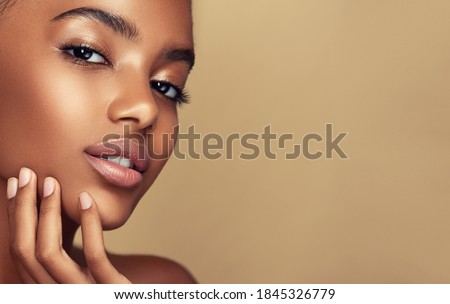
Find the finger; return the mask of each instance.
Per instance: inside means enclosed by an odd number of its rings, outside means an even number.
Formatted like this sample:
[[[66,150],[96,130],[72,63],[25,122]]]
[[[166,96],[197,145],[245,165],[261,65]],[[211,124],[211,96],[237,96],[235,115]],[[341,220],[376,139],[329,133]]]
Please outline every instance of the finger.
[[[14,263],[15,268],[17,273],[19,277],[21,282],[25,284],[35,284],[37,283],[28,273],[25,269],[22,264],[18,263]]]
[[[39,220],[37,234],[37,252],[42,252],[46,250],[57,251],[62,247],[62,237],[61,210],[59,198],[60,191],[59,190],[59,186],[54,178],[48,177],[44,181],[43,192],[43,196],[40,207],[39,214]]]
[[[15,231],[15,205],[16,207],[15,199],[18,189],[18,179],[13,177],[14,178],[9,178],[7,182],[7,192],[8,206],[7,204],[8,210],[8,216],[9,232],[9,236],[14,235]]]
[[[18,179],[14,177],[8,179],[7,184],[7,188],[8,210],[8,222],[9,226],[8,234],[11,239],[14,234],[15,218],[14,213],[15,215],[15,197],[17,193],[18,187]],[[25,270],[20,263],[14,263],[15,268],[18,275],[20,279],[23,283],[28,284],[36,283],[28,274]]]
[[[12,231],[10,235],[10,249],[13,260],[17,264],[22,265],[16,268],[22,272],[21,268],[35,281],[39,283],[54,283],[54,281],[38,262],[35,256],[36,229],[37,223],[37,209],[36,205],[37,187],[37,176],[33,171],[27,168],[22,168],[19,173],[18,190],[14,202],[14,206],[11,210],[14,221]]]
[[[131,283],[125,277],[116,270],[109,260],[104,247],[103,236],[103,231],[99,214],[95,203],[92,197],[87,193],[85,192],[80,194],[79,201],[81,220],[82,237],[84,254],[89,270],[97,283],[103,283],[118,284]]]
[[[65,251],[62,246],[61,200],[61,189],[57,180],[51,177],[47,177],[44,181],[43,192],[43,198],[40,206],[36,248],[36,257],[38,261],[51,276],[59,283],[89,283],[88,278],[79,265],[72,260]]]

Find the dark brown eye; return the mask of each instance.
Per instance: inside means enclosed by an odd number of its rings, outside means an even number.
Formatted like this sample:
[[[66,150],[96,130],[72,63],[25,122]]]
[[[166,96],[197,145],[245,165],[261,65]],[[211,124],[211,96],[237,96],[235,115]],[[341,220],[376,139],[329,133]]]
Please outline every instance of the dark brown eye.
[[[168,99],[173,101],[177,103],[179,105],[183,103],[188,103],[189,101],[189,97],[187,93],[182,89],[175,85],[167,81],[151,81],[150,84],[151,88]]]
[[[170,99],[176,100],[177,98],[180,94],[180,90],[173,85],[170,84],[170,83],[158,81],[154,81],[150,83],[152,88],[157,90],[158,91],[166,97]]]
[[[91,49],[86,47],[69,47],[65,49],[65,51],[72,56],[78,59],[88,62],[100,64],[106,64],[107,62],[105,58],[99,53],[94,50]]]

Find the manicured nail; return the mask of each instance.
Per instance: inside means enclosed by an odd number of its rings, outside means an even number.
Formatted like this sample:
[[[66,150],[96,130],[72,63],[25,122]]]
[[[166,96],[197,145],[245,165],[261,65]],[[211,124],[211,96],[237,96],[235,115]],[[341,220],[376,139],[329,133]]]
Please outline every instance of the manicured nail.
[[[19,188],[21,188],[25,186],[30,182],[32,174],[31,170],[27,168],[21,168],[19,175]]]
[[[47,177],[46,179],[45,177],[43,188],[43,197],[45,198],[53,194],[53,193],[55,189],[55,182],[53,178],[49,177]]]
[[[79,197],[80,201],[80,205],[82,210],[85,210],[89,209],[92,205],[92,199],[90,195],[86,192],[82,192]]]
[[[16,196],[18,187],[18,182],[17,178],[9,178],[7,182],[7,198],[8,200],[13,198]]]

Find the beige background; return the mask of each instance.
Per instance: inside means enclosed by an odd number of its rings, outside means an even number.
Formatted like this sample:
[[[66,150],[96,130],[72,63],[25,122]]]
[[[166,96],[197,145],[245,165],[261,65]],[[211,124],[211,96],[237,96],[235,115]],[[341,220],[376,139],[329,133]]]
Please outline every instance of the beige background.
[[[450,78],[450,1],[443,1],[281,0],[194,0],[196,41],[198,61],[188,85],[193,102],[180,110],[182,130],[195,123],[196,130],[204,134],[216,132],[225,136],[231,133],[260,132],[270,123],[275,133],[292,133],[299,144],[304,135],[314,132],[324,135],[325,123],[333,123],[336,132],[350,132],[340,144],[350,159],[283,160],[283,151],[278,150],[279,159],[274,161],[261,157],[254,161],[232,160],[170,160],[166,168],[125,227],[106,235],[108,248],[115,252],[156,254],[174,259],[187,266],[201,283],[450,283],[450,162],[449,82]]]

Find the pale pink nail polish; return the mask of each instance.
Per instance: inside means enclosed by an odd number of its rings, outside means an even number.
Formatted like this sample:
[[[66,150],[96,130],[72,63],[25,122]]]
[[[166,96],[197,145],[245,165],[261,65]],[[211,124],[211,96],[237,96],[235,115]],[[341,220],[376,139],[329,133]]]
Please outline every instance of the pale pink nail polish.
[[[55,182],[53,178],[49,177],[47,177],[46,179],[45,177],[43,188],[43,197],[45,198],[53,194],[53,193],[55,189]]]
[[[19,175],[19,188],[21,188],[25,186],[30,182],[32,174],[31,170],[27,168],[21,168]]]
[[[18,182],[17,178],[9,178],[7,182],[7,199],[11,199],[15,197],[17,193],[18,186]]]
[[[86,210],[90,208],[92,205],[92,199],[90,195],[88,193],[84,192],[82,193],[81,193],[79,197],[80,201],[80,205],[82,210]]]

